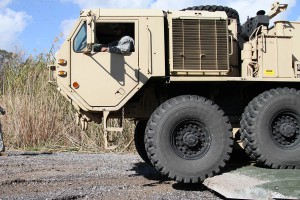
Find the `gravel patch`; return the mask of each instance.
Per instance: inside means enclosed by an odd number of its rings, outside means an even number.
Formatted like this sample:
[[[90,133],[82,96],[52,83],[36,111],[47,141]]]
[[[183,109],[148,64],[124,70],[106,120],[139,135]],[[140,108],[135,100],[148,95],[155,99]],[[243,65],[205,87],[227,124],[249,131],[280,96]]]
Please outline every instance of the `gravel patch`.
[[[89,154],[67,153],[54,153],[44,152],[40,153],[24,152],[7,152],[0,157],[0,199],[54,199],[58,200],[73,199],[170,199],[174,200],[185,199],[220,199],[221,197],[214,194],[201,184],[192,185],[188,185],[177,183],[163,176],[153,168],[142,161],[138,155],[132,154]]]

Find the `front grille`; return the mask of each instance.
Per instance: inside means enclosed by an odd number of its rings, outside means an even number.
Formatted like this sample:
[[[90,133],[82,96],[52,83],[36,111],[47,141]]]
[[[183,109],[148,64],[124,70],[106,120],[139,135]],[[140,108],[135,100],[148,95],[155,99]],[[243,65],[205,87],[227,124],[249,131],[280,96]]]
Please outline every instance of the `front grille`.
[[[201,19],[173,19],[172,23],[173,51],[173,70],[186,71],[224,71],[228,70],[228,56],[228,41],[227,20]]]

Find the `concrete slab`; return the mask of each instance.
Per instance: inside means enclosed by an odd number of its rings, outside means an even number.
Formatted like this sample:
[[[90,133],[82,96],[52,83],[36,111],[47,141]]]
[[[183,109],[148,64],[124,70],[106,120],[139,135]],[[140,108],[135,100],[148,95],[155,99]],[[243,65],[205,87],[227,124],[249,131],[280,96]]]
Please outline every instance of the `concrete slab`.
[[[300,169],[283,169],[285,170],[277,169],[269,169],[257,167],[252,164],[249,164],[244,166],[238,167],[232,169],[228,169],[228,172],[209,178],[204,181],[204,185],[223,196],[227,198],[236,199],[300,199]]]

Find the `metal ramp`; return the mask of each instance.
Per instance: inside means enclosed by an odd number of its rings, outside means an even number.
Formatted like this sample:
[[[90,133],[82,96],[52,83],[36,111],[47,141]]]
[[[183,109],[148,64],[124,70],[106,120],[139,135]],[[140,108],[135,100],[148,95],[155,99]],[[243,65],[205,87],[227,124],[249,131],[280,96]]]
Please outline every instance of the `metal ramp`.
[[[235,199],[267,199],[265,200],[274,199],[300,199],[300,169],[272,169],[262,168],[258,167],[251,163],[246,164],[248,165],[237,166],[238,164],[234,166],[230,170],[231,167],[224,173],[205,180],[203,184],[210,189],[223,196],[226,198]]]

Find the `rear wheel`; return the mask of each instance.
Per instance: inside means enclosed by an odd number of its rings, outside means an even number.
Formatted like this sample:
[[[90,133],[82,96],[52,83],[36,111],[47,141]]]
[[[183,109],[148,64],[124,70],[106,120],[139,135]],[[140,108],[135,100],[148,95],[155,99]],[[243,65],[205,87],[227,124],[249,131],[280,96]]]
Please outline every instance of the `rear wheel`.
[[[241,135],[244,145],[247,154],[259,164],[274,168],[300,168],[300,92],[294,89],[284,88],[277,88],[263,93],[252,100],[246,108],[242,116],[241,125]]]
[[[135,146],[137,151],[140,156],[147,164],[152,165],[148,157],[145,149],[145,145],[144,141],[145,131],[147,123],[147,121],[145,120],[141,120],[137,122],[134,134],[134,138]]]
[[[190,183],[202,182],[205,178],[212,176],[220,171],[221,168],[225,166],[225,162],[229,160],[233,142],[232,137],[231,126],[228,119],[220,108],[211,101],[199,96],[180,96],[168,100],[155,110],[147,124],[146,133],[146,151],[151,162],[162,174],[166,175],[170,178],[175,179],[179,182]]]

